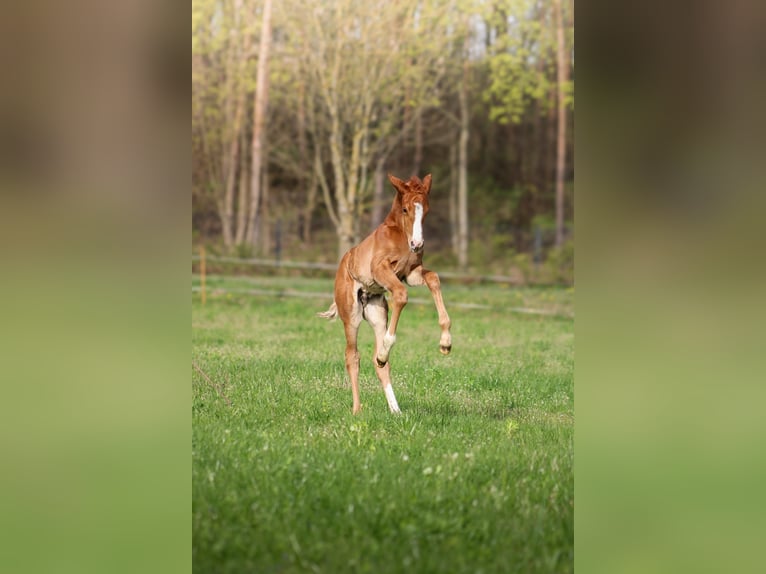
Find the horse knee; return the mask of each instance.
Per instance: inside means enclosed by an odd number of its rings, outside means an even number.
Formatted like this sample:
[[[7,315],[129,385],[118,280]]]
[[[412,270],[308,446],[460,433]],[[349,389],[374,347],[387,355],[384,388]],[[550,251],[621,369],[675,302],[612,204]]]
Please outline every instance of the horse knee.
[[[408,300],[408,294],[406,289],[400,289],[393,293],[393,298],[394,304],[401,308],[407,304]]]
[[[426,284],[430,290],[439,289],[440,287],[440,279],[437,273],[433,272],[429,272],[424,278]]]

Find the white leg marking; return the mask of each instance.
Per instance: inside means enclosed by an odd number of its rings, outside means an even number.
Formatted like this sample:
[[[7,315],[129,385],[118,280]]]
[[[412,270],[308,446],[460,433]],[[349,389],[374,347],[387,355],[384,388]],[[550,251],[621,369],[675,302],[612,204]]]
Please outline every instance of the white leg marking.
[[[393,390],[392,385],[388,384],[384,389],[391,413],[401,413],[397,403]]]
[[[387,331],[383,338],[382,344],[382,348],[378,350],[377,359],[382,363],[387,362],[389,357],[390,351],[394,344],[396,340],[396,336],[389,334]]]
[[[383,346],[387,354],[396,342],[396,335],[392,335],[387,332],[384,336],[383,342]]]

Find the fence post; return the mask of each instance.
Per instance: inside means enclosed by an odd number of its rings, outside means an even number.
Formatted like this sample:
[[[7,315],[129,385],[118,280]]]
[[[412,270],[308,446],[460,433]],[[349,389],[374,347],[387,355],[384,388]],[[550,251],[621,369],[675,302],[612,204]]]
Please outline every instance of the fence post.
[[[205,250],[204,245],[200,245],[200,270],[201,292],[201,300],[203,307],[206,302],[206,271]]]

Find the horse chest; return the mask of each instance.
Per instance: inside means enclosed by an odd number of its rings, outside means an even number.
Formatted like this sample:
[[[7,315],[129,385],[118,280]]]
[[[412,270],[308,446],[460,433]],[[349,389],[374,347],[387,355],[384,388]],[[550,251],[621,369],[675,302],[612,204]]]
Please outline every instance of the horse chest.
[[[422,264],[422,255],[418,254],[409,253],[398,261],[393,261],[392,264],[393,269],[398,278],[403,281],[410,273],[414,268]]]

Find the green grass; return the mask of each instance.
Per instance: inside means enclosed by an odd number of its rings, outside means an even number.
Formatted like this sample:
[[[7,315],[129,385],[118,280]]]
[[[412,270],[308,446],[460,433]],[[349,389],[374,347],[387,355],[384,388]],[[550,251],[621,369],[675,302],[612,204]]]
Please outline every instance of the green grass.
[[[193,564],[197,572],[572,572],[574,527],[573,442],[574,427],[572,290],[444,286],[444,297],[453,321],[453,353],[445,358],[438,351],[439,330],[433,304],[410,304],[403,313],[391,358],[393,384],[403,415],[391,415],[372,368],[372,332],[365,324],[360,331],[362,414],[353,417],[343,358],[343,324],[315,318],[314,313],[327,309],[332,298],[254,296],[222,289],[252,288],[259,280],[210,278],[207,305],[201,306],[198,293],[193,293],[193,360],[211,380],[192,369],[193,391]],[[258,289],[330,294],[331,281],[270,278]],[[522,314],[503,310],[517,305],[547,310],[551,315]],[[488,310],[449,306],[458,302],[487,304]],[[409,289],[411,298],[430,298],[426,288]]]

